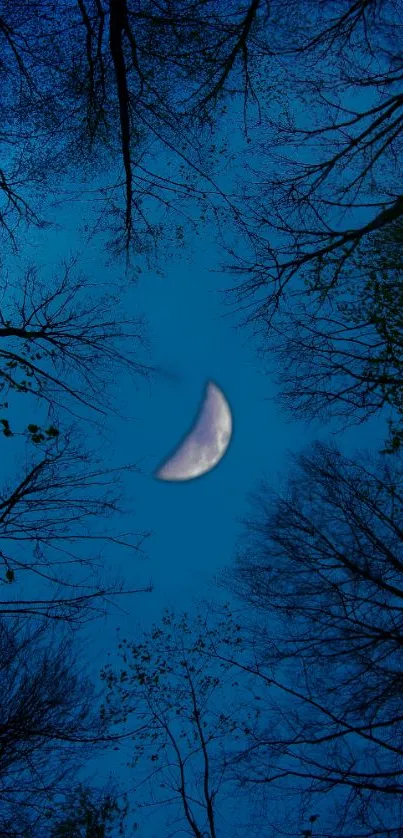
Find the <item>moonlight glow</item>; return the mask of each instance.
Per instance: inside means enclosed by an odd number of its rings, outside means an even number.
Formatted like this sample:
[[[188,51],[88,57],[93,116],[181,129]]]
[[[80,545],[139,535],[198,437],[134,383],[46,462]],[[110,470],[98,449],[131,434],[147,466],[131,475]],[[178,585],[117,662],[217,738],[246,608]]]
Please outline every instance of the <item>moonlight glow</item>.
[[[198,418],[194,426],[183,442],[175,452],[157,471],[155,476],[162,480],[175,481],[188,480],[209,472],[223,457],[228,447],[232,432],[232,417],[228,403],[220,389],[213,382],[209,382],[207,386],[206,395]]]

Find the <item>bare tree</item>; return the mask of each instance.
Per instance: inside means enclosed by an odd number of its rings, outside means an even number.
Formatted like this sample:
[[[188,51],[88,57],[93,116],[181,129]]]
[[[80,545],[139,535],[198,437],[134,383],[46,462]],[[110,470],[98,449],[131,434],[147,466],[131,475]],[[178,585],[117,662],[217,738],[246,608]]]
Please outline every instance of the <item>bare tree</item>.
[[[317,443],[310,452],[296,456],[296,468],[281,496],[263,484],[253,498],[255,513],[249,520],[235,568],[227,570],[223,583],[252,608],[258,620],[249,636],[250,661],[237,663],[241,669],[255,674],[262,687],[262,728],[254,730],[254,739],[235,760],[234,771],[242,786],[266,793],[268,801],[277,791],[293,800],[285,819],[288,834],[301,834],[301,818],[305,819],[307,835],[372,836],[398,836],[400,831],[403,758],[401,693],[402,669],[403,530],[400,459],[371,461],[367,453],[356,460],[344,457],[336,448]],[[236,653],[217,656],[227,662],[236,660]],[[320,814],[320,833],[312,825]],[[302,806],[294,807],[299,796]]]
[[[0,389],[4,398],[11,391],[30,393],[43,400],[54,409],[61,406],[71,410],[75,403],[103,413],[108,406],[107,394],[111,392],[118,372],[127,370],[135,376],[146,375],[152,370],[139,360],[138,355],[146,341],[144,324],[141,317],[125,317],[116,294],[103,292],[102,287],[88,281],[76,268],[76,259],[71,259],[47,282],[40,279],[36,268],[32,266],[25,270],[21,282],[11,280],[7,273],[1,283],[0,328]]]
[[[263,139],[257,134],[253,163],[241,167],[246,174],[240,191],[239,214],[244,218],[247,248],[229,250],[236,259],[229,268],[241,280],[231,290],[247,321],[265,329],[270,324],[287,287],[304,289],[322,299],[335,287],[344,268],[372,233],[380,230],[402,217],[403,199],[398,186],[399,172],[398,163],[403,124],[402,65],[399,31],[399,4],[392,0],[381,1],[349,0],[336,9],[333,3],[309,4],[296,0],[290,4],[280,3],[271,16],[272,27],[271,52],[266,52],[265,73],[270,55],[284,70],[276,78],[282,89],[283,102],[275,114],[262,106]],[[279,99],[275,76],[270,86],[270,103]]]
[[[271,351],[275,357],[281,403],[295,416],[326,419],[338,416],[358,424],[388,406],[393,412],[388,445],[385,451],[392,452],[399,450],[402,437],[401,419],[403,410],[402,391],[403,375],[402,352],[402,222],[397,222],[371,239],[370,247],[358,249],[345,268],[337,289],[319,307],[303,301],[298,293],[284,305],[278,326],[273,325],[265,340],[264,352]]]
[[[78,429],[73,430],[62,422],[60,407],[73,414],[80,406],[86,420],[91,409],[103,414],[112,409],[110,398],[120,374],[147,375],[150,369],[137,357],[145,341],[144,325],[140,317],[123,315],[117,294],[106,293],[102,283],[90,283],[76,268],[76,260],[72,259],[46,280],[42,280],[36,268],[31,266],[24,270],[21,283],[4,270],[0,284],[0,382],[1,404],[0,427],[4,445],[16,444],[22,436],[26,441],[25,462],[20,471],[13,465],[8,480],[5,461],[0,496],[0,556],[4,571],[0,609],[2,614],[27,614],[76,623],[104,612],[108,597],[131,592],[117,578],[102,580],[99,569],[105,545],[113,546],[115,555],[120,548],[139,552],[145,534],[129,532],[123,535],[112,525],[106,533],[99,523],[121,513],[116,492],[120,478],[135,467],[103,469],[99,460],[83,447]],[[18,427],[23,411],[13,419],[7,417],[10,396],[29,394],[49,412],[46,421],[33,417],[24,430]],[[27,571],[43,583],[35,598],[21,588]],[[32,406],[27,399],[27,415]],[[23,25],[18,13],[15,18]],[[70,577],[74,566],[75,578]]]
[[[50,127],[55,121],[58,110],[58,92],[63,72],[63,64],[55,24],[56,3],[45,0],[14,4],[6,0],[2,0],[0,7],[0,114],[1,120],[0,141],[3,151],[0,175],[0,228],[14,251],[18,250],[17,230],[21,222],[41,228],[52,225],[50,218],[46,219],[43,210],[43,202],[49,191],[49,170],[59,171],[61,158],[51,148],[52,143],[47,141]]]
[[[67,10],[72,22],[80,21],[82,37],[71,42],[67,80],[72,77],[75,112],[80,114],[79,131],[73,135],[72,159],[76,159],[75,147],[82,156],[83,141],[91,156],[102,146],[118,152],[123,168],[123,178],[117,183],[118,191],[124,191],[124,209],[112,200],[111,213],[117,217],[115,246],[128,250],[132,239],[138,248],[144,247],[144,236],[148,231],[154,238],[159,231],[147,220],[147,210],[143,206],[146,198],[151,198],[163,209],[169,207],[175,194],[183,202],[190,188],[189,175],[200,176],[199,161],[207,158],[208,135],[225,94],[230,91],[243,94],[245,102],[254,94],[249,68],[251,60],[249,51],[254,49],[254,34],[259,22],[259,11],[266,5],[261,0],[237,1],[222,5],[214,0],[193,3],[186,0],[158,3],[151,0],[140,6],[131,0],[109,0],[108,4],[96,0],[78,0]],[[180,182],[154,166],[155,154],[149,155],[152,146],[186,168]],[[191,192],[194,198],[200,194],[199,185]],[[141,234],[136,229],[140,224]]]
[[[1,559],[4,568],[3,591],[8,594],[0,600],[0,610],[3,615],[26,614],[41,616],[56,620],[68,620],[72,625],[102,614],[111,596],[137,592],[126,588],[116,579],[108,583],[102,582],[99,567],[105,567],[105,546],[111,548],[115,556],[118,550],[140,551],[146,533],[121,532],[110,524],[111,517],[119,517],[124,511],[120,502],[121,481],[124,474],[135,470],[134,466],[127,465],[108,469],[102,468],[92,452],[81,451],[72,431],[58,438],[46,440],[28,457],[19,477],[14,474],[5,481],[0,494],[0,517]],[[42,598],[25,598],[21,585],[28,573],[43,583],[44,594]],[[19,590],[14,599],[11,591],[18,586]],[[82,579],[78,571],[83,568]],[[74,579],[70,576],[74,568]]]
[[[123,737],[109,733],[105,721],[99,717],[100,695],[84,673],[71,639],[48,623],[27,622],[24,618],[15,618],[11,621],[0,618],[0,675],[1,689],[0,728],[0,832],[6,838],[30,838],[34,836],[65,835],[77,836],[83,833],[61,831],[62,822],[66,826],[64,803],[71,802],[71,783],[77,784],[77,771],[83,770],[90,757],[98,756]],[[104,797],[104,819],[111,816],[112,797],[107,793]],[[84,798],[87,802],[87,811],[91,811],[90,799],[102,796],[87,786]],[[77,827],[79,822],[79,806],[75,815]],[[100,816],[103,809],[98,806]]]
[[[244,727],[255,714],[255,708],[250,706],[250,692],[235,691],[237,707],[230,699],[231,689],[239,685],[232,683],[231,665],[217,665],[210,653],[211,637],[230,640],[236,645],[238,627],[230,625],[226,619],[210,627],[201,613],[190,620],[187,614],[177,617],[166,609],[160,626],[154,625],[150,632],[144,632],[142,642],[123,639],[119,646],[124,667],[120,672],[110,664],[102,670],[101,677],[108,687],[107,700],[101,712],[108,722],[124,724],[131,718],[143,729],[134,742],[128,765],[135,770],[141,806],[164,807],[167,817],[164,834],[173,835],[180,831],[198,838],[216,838],[228,824],[222,800],[232,794],[226,778],[226,757],[237,739],[244,737]],[[242,828],[243,814],[239,813],[230,825],[233,835]]]
[[[60,176],[73,167],[77,174],[90,175],[112,170],[117,162],[123,168],[113,184],[108,177],[97,196],[106,199],[108,224],[116,222],[116,250],[135,244],[137,252],[144,249],[146,234],[156,237],[159,228],[149,220],[146,201],[152,200],[164,210],[177,200],[182,203],[191,188],[188,181],[191,170],[198,178],[200,158],[207,159],[208,136],[221,109],[223,97],[240,93],[246,103],[255,96],[250,65],[258,58],[256,32],[261,29],[267,4],[261,0],[232,0],[224,5],[216,0],[193,2],[178,0],[140,4],[134,0],[72,0],[56,7],[52,2],[30,4],[25,0],[16,11],[8,0],[2,0],[0,11],[0,49],[8,107],[12,100],[14,109],[9,121],[4,106],[5,126],[13,129],[13,148],[16,158],[20,151],[38,162],[29,164],[52,184],[52,172]],[[153,165],[156,147],[186,169],[179,178]],[[14,126],[18,119],[21,136],[29,136],[23,145]],[[193,197],[198,197],[200,189],[194,188]],[[12,190],[12,177],[6,179]],[[210,156],[217,157],[212,147]]]

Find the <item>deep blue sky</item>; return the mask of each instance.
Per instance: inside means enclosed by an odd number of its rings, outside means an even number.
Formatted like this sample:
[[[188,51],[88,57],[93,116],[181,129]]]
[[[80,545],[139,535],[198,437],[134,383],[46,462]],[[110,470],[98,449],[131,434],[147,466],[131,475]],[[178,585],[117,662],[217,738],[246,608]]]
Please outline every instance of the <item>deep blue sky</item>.
[[[147,629],[167,605],[191,613],[195,597],[215,596],[214,576],[232,561],[240,528],[239,519],[248,511],[247,494],[263,474],[276,484],[287,468],[287,449],[296,451],[312,439],[326,436],[330,429],[311,425],[309,429],[284,415],[272,400],[275,393],[273,378],[263,373],[249,332],[235,329],[236,321],[218,291],[233,283],[233,277],[215,272],[221,258],[214,241],[213,230],[206,222],[197,236],[190,236],[185,251],[179,248],[160,260],[161,277],[153,270],[144,270],[138,283],[122,291],[128,312],[143,312],[147,318],[151,353],[148,359],[162,370],[159,376],[133,384],[124,376],[119,384],[121,395],[128,403],[124,420],[108,419],[109,455],[111,463],[138,462],[140,469],[127,486],[126,504],[132,511],[132,529],[152,531],[152,535],[145,545],[146,556],[138,559],[130,553],[116,565],[129,587],[140,587],[152,579],[154,592],[126,598],[123,604],[127,613],[116,612],[85,630],[83,650],[92,674],[96,678],[110,651],[110,663],[116,661],[116,626],[120,626],[121,635],[131,637],[139,626]],[[209,474],[197,480],[177,484],[155,480],[152,473],[193,424],[205,385],[210,378],[222,389],[231,407],[234,426],[233,439],[222,462]],[[65,228],[56,232],[30,233],[24,254],[49,266],[57,264],[62,257],[81,250],[81,263],[91,279],[114,281],[123,274],[122,265],[105,267],[105,255],[96,243],[86,247],[77,231],[80,207],[66,208],[56,218]],[[385,425],[378,420],[335,437],[347,452],[357,445],[373,448],[377,440],[384,441]],[[119,756],[95,767],[106,776],[109,767],[118,770]],[[123,785],[132,783],[131,773],[122,768],[119,775]],[[145,838],[153,838],[146,830],[137,833]]]
[[[148,360],[161,368],[161,376],[131,385],[122,376],[121,395],[128,400],[127,418],[108,420],[111,463],[138,462],[141,471],[130,479],[126,502],[132,509],[131,527],[153,532],[145,545],[146,557],[138,558],[130,553],[116,565],[130,588],[153,582],[154,592],[118,600],[128,613],[116,611],[82,633],[83,652],[95,680],[104,662],[121,664],[116,655],[116,626],[120,627],[121,636],[135,637],[139,628],[148,628],[166,606],[192,613],[195,598],[225,596],[214,588],[214,577],[233,557],[240,528],[239,519],[248,511],[247,494],[263,474],[275,484],[286,475],[287,450],[297,451],[311,439],[326,436],[330,429],[304,425],[285,416],[271,399],[275,394],[273,378],[263,374],[250,337],[245,330],[235,328],[236,320],[217,291],[232,283],[232,277],[211,272],[219,262],[219,254],[207,227],[191,246],[160,266],[164,275],[144,271],[140,282],[123,292],[128,311],[145,313],[152,350]],[[161,482],[152,476],[155,469],[193,423],[207,379],[213,380],[221,387],[231,406],[234,425],[233,439],[223,460],[212,472],[196,480],[182,483]],[[383,442],[384,425],[378,420],[335,437],[346,451],[358,444],[372,448],[377,437]],[[46,259],[53,263],[80,245],[71,219],[65,234],[47,235]],[[121,765],[122,754],[112,752],[107,759],[89,764],[100,780],[113,770],[125,788],[133,784],[133,773]],[[104,255],[94,247],[83,253],[82,263],[91,278],[114,279],[113,268],[105,268]],[[149,838],[155,834],[146,826],[137,834]],[[161,812],[160,828],[164,834],[164,816]]]

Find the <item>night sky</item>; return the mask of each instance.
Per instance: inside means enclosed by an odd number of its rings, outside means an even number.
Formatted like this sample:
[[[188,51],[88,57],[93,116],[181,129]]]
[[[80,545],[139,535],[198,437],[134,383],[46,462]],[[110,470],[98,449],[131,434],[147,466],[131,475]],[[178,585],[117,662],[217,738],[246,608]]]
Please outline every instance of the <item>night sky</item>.
[[[133,511],[126,522],[136,531],[151,531],[150,537],[143,543],[144,555],[122,554],[116,564],[111,554],[110,565],[121,573],[127,587],[141,587],[152,581],[153,591],[119,599],[108,616],[81,631],[82,652],[95,681],[104,662],[120,665],[117,650],[117,626],[121,637],[134,638],[160,618],[165,607],[191,614],[200,600],[218,601],[230,597],[215,585],[216,575],[232,561],[242,526],[240,520],[249,510],[247,495],[263,475],[276,487],[286,476],[288,451],[296,452],[313,439],[326,438],[337,426],[295,422],[275,402],[274,375],[264,374],[252,337],[243,329],[236,328],[237,318],[219,292],[232,282],[228,275],[215,273],[220,255],[207,224],[199,236],[162,267],[163,277],[150,270],[143,273],[139,282],[122,293],[128,310],[145,314],[150,345],[143,357],[160,371],[149,379],[118,382],[118,393],[125,412],[123,419],[108,418],[102,430],[108,444],[103,453],[111,464],[137,463],[140,471],[128,480],[126,503]],[[166,482],[154,478],[154,471],[173,450],[194,423],[208,379],[215,381],[231,405],[234,426],[232,440],[220,464],[207,474],[192,481]],[[372,448],[384,441],[384,420],[380,418],[357,428],[352,427],[333,437],[347,454],[356,446]],[[125,790],[133,785],[133,772],[125,766],[128,751],[124,747],[118,752],[89,763],[84,774],[94,770],[94,783],[107,778],[111,769]],[[113,282],[113,266],[106,267],[102,252],[83,251],[82,262],[89,275]],[[138,834],[145,838],[164,833],[164,812],[152,812],[152,833],[148,813]],[[78,246],[73,214],[67,220],[62,253],[66,256]],[[61,257],[59,233],[52,248],[43,243],[43,251],[50,262]],[[141,824],[141,814],[134,811],[133,819]]]
[[[117,663],[117,627],[121,636],[132,637],[158,620],[166,606],[192,614],[199,600],[229,597],[215,586],[216,576],[233,561],[242,526],[241,519],[249,511],[248,496],[262,476],[275,486],[287,476],[288,452],[296,452],[315,439],[325,439],[338,429],[334,424],[296,422],[276,404],[275,370],[270,374],[263,365],[251,329],[239,327],[240,318],[222,291],[234,282],[229,273],[218,270],[223,261],[212,221],[200,221],[197,232],[186,232],[185,247],[172,241],[165,254],[163,242],[157,268],[142,265],[142,273],[134,282],[126,281],[123,262],[106,264],[106,255],[102,248],[102,235],[89,242],[80,227],[89,208],[83,199],[82,208],[75,203],[52,209],[54,221],[61,225],[59,230],[28,232],[20,259],[38,261],[47,269],[56,265],[64,257],[78,253],[81,267],[93,280],[115,284],[126,311],[144,315],[148,344],[140,350],[141,360],[156,369],[149,377],[133,379],[125,373],[117,383],[114,398],[122,417],[108,416],[100,430],[88,424],[85,431],[91,443],[101,441],[106,464],[136,463],[139,471],[126,480],[125,506],[130,510],[121,527],[151,534],[142,544],[142,554],[120,552],[117,559],[109,552],[109,565],[120,574],[128,587],[141,587],[152,581],[153,591],[121,598],[109,614],[82,630],[79,643],[89,673],[96,681],[104,662]],[[233,431],[231,442],[221,462],[209,473],[192,481],[174,482],[156,480],[155,471],[178,445],[196,420],[207,382],[212,380],[224,393],[232,411]],[[348,428],[333,437],[345,453],[353,452],[355,447],[378,449],[386,436],[383,415],[361,426]],[[122,789],[130,788],[134,775],[123,766],[120,752],[88,766],[97,782],[114,770]],[[146,825],[136,833],[145,838],[154,838]],[[236,171],[229,168],[224,175],[228,182]],[[164,818],[160,812],[160,834],[164,836]],[[5,454],[9,466],[12,461],[11,447]],[[35,581],[30,581],[30,595],[35,595]],[[141,823],[141,817],[134,812],[133,817]]]
[[[116,384],[115,399],[123,418],[108,417],[101,428],[103,457],[106,465],[137,463],[139,471],[126,482],[125,504],[131,511],[121,527],[152,533],[143,544],[143,554],[120,553],[118,561],[109,550],[109,566],[121,574],[127,587],[145,587],[151,580],[154,591],[120,598],[107,616],[82,629],[77,642],[88,672],[99,685],[99,671],[106,662],[121,665],[117,653],[117,636],[133,638],[159,620],[165,607],[191,614],[202,599],[216,602],[230,597],[215,586],[216,575],[233,560],[243,517],[249,510],[247,495],[264,475],[276,487],[286,476],[288,452],[296,452],[312,440],[328,436],[337,426],[293,421],[274,400],[276,393],[273,374],[267,374],[260,362],[253,337],[247,329],[237,328],[239,320],[221,292],[233,282],[231,276],[216,272],[222,256],[214,239],[214,229],[206,224],[167,260],[160,259],[161,276],[154,270],[143,270],[139,280],[121,289],[122,265],[106,265],[105,253],[91,242],[88,246],[78,228],[76,210],[63,208],[57,216],[64,229],[28,235],[22,260],[35,258],[46,271],[73,253],[80,253],[80,266],[97,282],[117,283],[126,311],[146,316],[148,344],[141,352],[143,361],[155,367],[157,372],[145,379],[123,376]],[[159,481],[153,473],[174,449],[196,420],[207,382],[213,380],[222,390],[232,409],[233,436],[223,460],[209,473],[194,480],[179,482]],[[125,767],[126,747],[89,763],[82,774],[86,777],[92,771],[94,784],[107,779],[111,770],[119,780],[121,791],[132,788],[134,773]],[[357,446],[371,448],[384,441],[384,419],[380,417],[357,428],[351,427],[334,437],[346,454]],[[164,833],[164,812],[153,813],[153,833],[147,816],[138,833],[145,838]],[[98,442],[99,427],[87,425],[90,443]],[[135,809],[131,817],[141,825],[141,815]],[[30,579],[30,594],[34,597],[36,581]]]

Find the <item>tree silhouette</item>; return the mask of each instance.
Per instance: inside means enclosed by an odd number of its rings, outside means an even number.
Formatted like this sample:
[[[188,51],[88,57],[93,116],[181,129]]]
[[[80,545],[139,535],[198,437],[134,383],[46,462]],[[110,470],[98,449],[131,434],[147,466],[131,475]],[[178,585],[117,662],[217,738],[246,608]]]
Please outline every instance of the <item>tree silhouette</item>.
[[[29,393],[44,401],[54,410],[61,406],[71,411],[75,402],[102,413],[108,406],[107,395],[119,371],[127,370],[134,376],[147,375],[151,369],[138,360],[138,354],[145,341],[145,330],[141,317],[128,318],[123,315],[116,295],[99,293],[96,284],[89,282],[79,271],[75,276],[76,258],[63,264],[60,275],[54,274],[51,281],[45,282],[39,278],[37,269],[32,265],[24,271],[22,282],[12,281],[5,275],[1,288],[0,327],[0,372],[2,397],[6,397],[10,391]]]
[[[271,795],[279,788],[285,797],[300,798],[300,809],[289,808],[286,823],[289,834],[299,834],[299,819],[319,812],[323,834],[346,836],[399,835],[402,761],[401,667],[403,593],[401,459],[371,461],[367,453],[355,460],[345,457],[335,447],[316,442],[311,451],[296,456],[296,468],[281,496],[263,484],[253,498],[255,513],[249,520],[236,566],[225,573],[224,582],[257,615],[253,633],[249,632],[250,661],[237,664],[247,672],[254,672],[263,687],[262,728],[254,731],[253,741],[237,758],[233,768],[242,786]],[[227,662],[237,657],[233,654],[217,657]]]
[[[216,0],[148,2],[140,5],[134,0],[70,0],[62,5],[46,0],[43,4],[22,2],[17,12],[7,0],[0,6],[0,54],[4,68],[4,131],[9,127],[13,154],[31,174],[37,188],[41,180],[54,192],[54,181],[74,169],[78,177],[111,171],[119,165],[123,175],[112,173],[96,192],[105,204],[96,225],[113,225],[115,253],[135,245],[137,252],[144,251],[147,235],[155,242],[160,227],[150,220],[145,200],[150,199],[163,209],[169,207],[176,196],[182,203],[190,188],[195,199],[201,190],[186,183],[192,171],[198,176],[200,159],[207,161],[208,136],[221,109],[223,97],[239,93],[247,100],[254,95],[250,66],[260,49],[256,36],[262,28],[262,13],[266,5],[262,0],[236,1],[224,5]],[[156,147],[186,169],[184,177],[170,176],[168,169],[154,166]],[[14,212],[21,214],[25,199],[19,195],[14,199]],[[4,180],[12,197],[13,174],[5,172]],[[5,104],[14,101],[13,112],[9,118]],[[14,129],[18,118],[20,132]]]
[[[48,282],[41,281],[33,265],[24,272],[21,285],[4,276],[0,312],[0,386],[2,398],[0,422],[4,445],[10,446],[25,441],[25,463],[20,472],[14,466],[8,480],[5,468],[0,493],[0,527],[2,543],[0,556],[4,571],[0,610],[2,614],[25,614],[78,623],[103,613],[108,598],[130,591],[119,579],[102,580],[98,567],[105,546],[109,544],[116,554],[120,549],[140,550],[144,535],[130,532],[122,536],[117,528],[101,529],[101,522],[121,513],[118,485],[123,475],[136,469],[131,465],[111,469],[103,468],[96,454],[83,444],[83,429],[66,425],[62,411],[75,415],[75,406],[87,412],[107,413],[112,410],[111,397],[119,370],[135,375],[148,375],[149,369],[137,360],[138,347],[145,341],[141,318],[119,316],[119,302],[115,296],[102,293],[79,273],[75,275],[76,261],[72,259]],[[27,395],[27,415],[32,410],[32,420],[21,430],[20,423],[21,412],[8,419],[8,407],[13,408],[21,393]],[[27,572],[42,580],[44,590],[34,599],[26,595],[21,586]],[[42,403],[49,418],[35,420],[35,404]],[[84,582],[77,574],[79,567],[91,572]],[[76,570],[74,582],[69,574],[74,565]]]
[[[77,780],[77,771],[83,768],[90,757],[97,756],[120,737],[109,735],[105,722],[99,716],[99,696],[91,681],[84,675],[71,638],[47,623],[40,623],[20,617],[10,621],[0,617],[0,676],[2,697],[0,712],[0,832],[8,838],[26,838],[68,835],[75,838],[83,832],[62,831],[62,824],[66,825],[63,808],[71,802],[71,782]],[[101,790],[97,794],[87,785],[81,803],[75,791],[77,807],[74,824],[79,824],[79,811],[87,801],[87,811],[97,811],[90,803],[101,797]],[[103,811],[104,820],[112,817],[113,809],[119,808],[106,788],[98,806],[99,822]],[[83,834],[95,836],[108,833],[94,830]]]
[[[398,451],[401,443],[402,389],[402,292],[401,288],[402,268],[402,222],[397,222],[373,238],[369,247],[360,249],[349,261],[337,288],[320,307],[303,301],[298,293],[284,306],[278,327],[274,327],[267,339],[267,346],[274,354],[277,362],[280,402],[295,416],[326,419],[338,416],[359,424],[388,406],[393,410],[390,438],[386,450],[390,452]]]
[[[0,140],[3,150],[2,167],[0,171],[0,228],[15,253],[19,249],[18,230],[22,222],[38,228],[45,228],[52,225],[51,213],[47,219],[43,210],[43,199],[48,196],[50,181],[50,169],[57,176],[61,167],[61,160],[55,147],[55,138],[49,130],[56,118],[58,105],[58,91],[63,70],[61,43],[57,41],[55,22],[56,3],[23,0],[18,5],[2,0],[0,7],[0,79],[1,83],[0,106],[1,127]]]
[[[249,691],[235,693],[236,703],[229,700],[232,680],[231,667],[224,663],[218,665],[210,653],[211,641],[224,638],[236,645],[239,626],[230,625],[226,619],[208,627],[205,616],[198,614],[190,621],[188,614],[178,616],[166,609],[160,625],[154,625],[151,631],[142,633],[142,641],[125,639],[118,644],[124,668],[120,671],[112,665],[105,666],[100,675],[109,690],[101,714],[111,723],[125,725],[130,718],[144,728],[133,743],[133,754],[127,765],[134,770],[141,797],[141,806],[162,807],[167,813],[166,828],[184,829],[198,838],[216,838],[227,821],[222,805],[223,800],[231,795],[226,776],[226,759],[235,741],[245,736],[243,729],[254,716],[255,708],[250,706]],[[244,817],[239,813],[231,827],[237,835]]]
[[[239,187],[238,211],[245,224],[239,228],[238,244],[245,239],[246,247],[228,247],[230,254],[236,257],[228,267],[239,280],[230,291],[245,320],[266,334],[287,290],[304,288],[320,301],[338,284],[340,275],[372,233],[380,231],[402,217],[403,198],[396,186],[398,150],[401,142],[403,97],[401,89],[402,62],[398,34],[399,8],[394,0],[383,2],[349,1],[336,10],[333,3],[303,4],[297,0],[290,5],[281,3],[273,16],[270,49],[262,51],[266,58],[262,67],[273,66],[269,102],[277,101],[281,87],[281,109],[261,106],[264,137],[256,135],[253,163],[242,165],[243,179]],[[278,62],[282,62],[283,73],[275,73]]]
[[[139,592],[127,588],[116,578],[108,582],[102,581],[99,571],[100,562],[105,567],[104,548],[108,545],[116,554],[119,549],[139,552],[146,533],[122,532],[110,525],[110,518],[124,512],[119,500],[123,474],[136,469],[129,465],[107,469],[97,463],[94,452],[82,451],[71,430],[60,438],[45,440],[40,449],[28,456],[21,474],[17,479],[15,474],[4,483],[0,495],[0,536],[2,543],[0,557],[4,568],[3,593],[0,603],[0,611],[2,615],[24,614],[77,624],[102,614],[111,597],[121,594]],[[28,573],[43,583],[44,595],[34,599],[27,598],[21,585]],[[84,568],[85,575],[80,578],[79,568]],[[152,590],[151,586],[139,590]],[[74,579],[70,574],[74,567]]]

